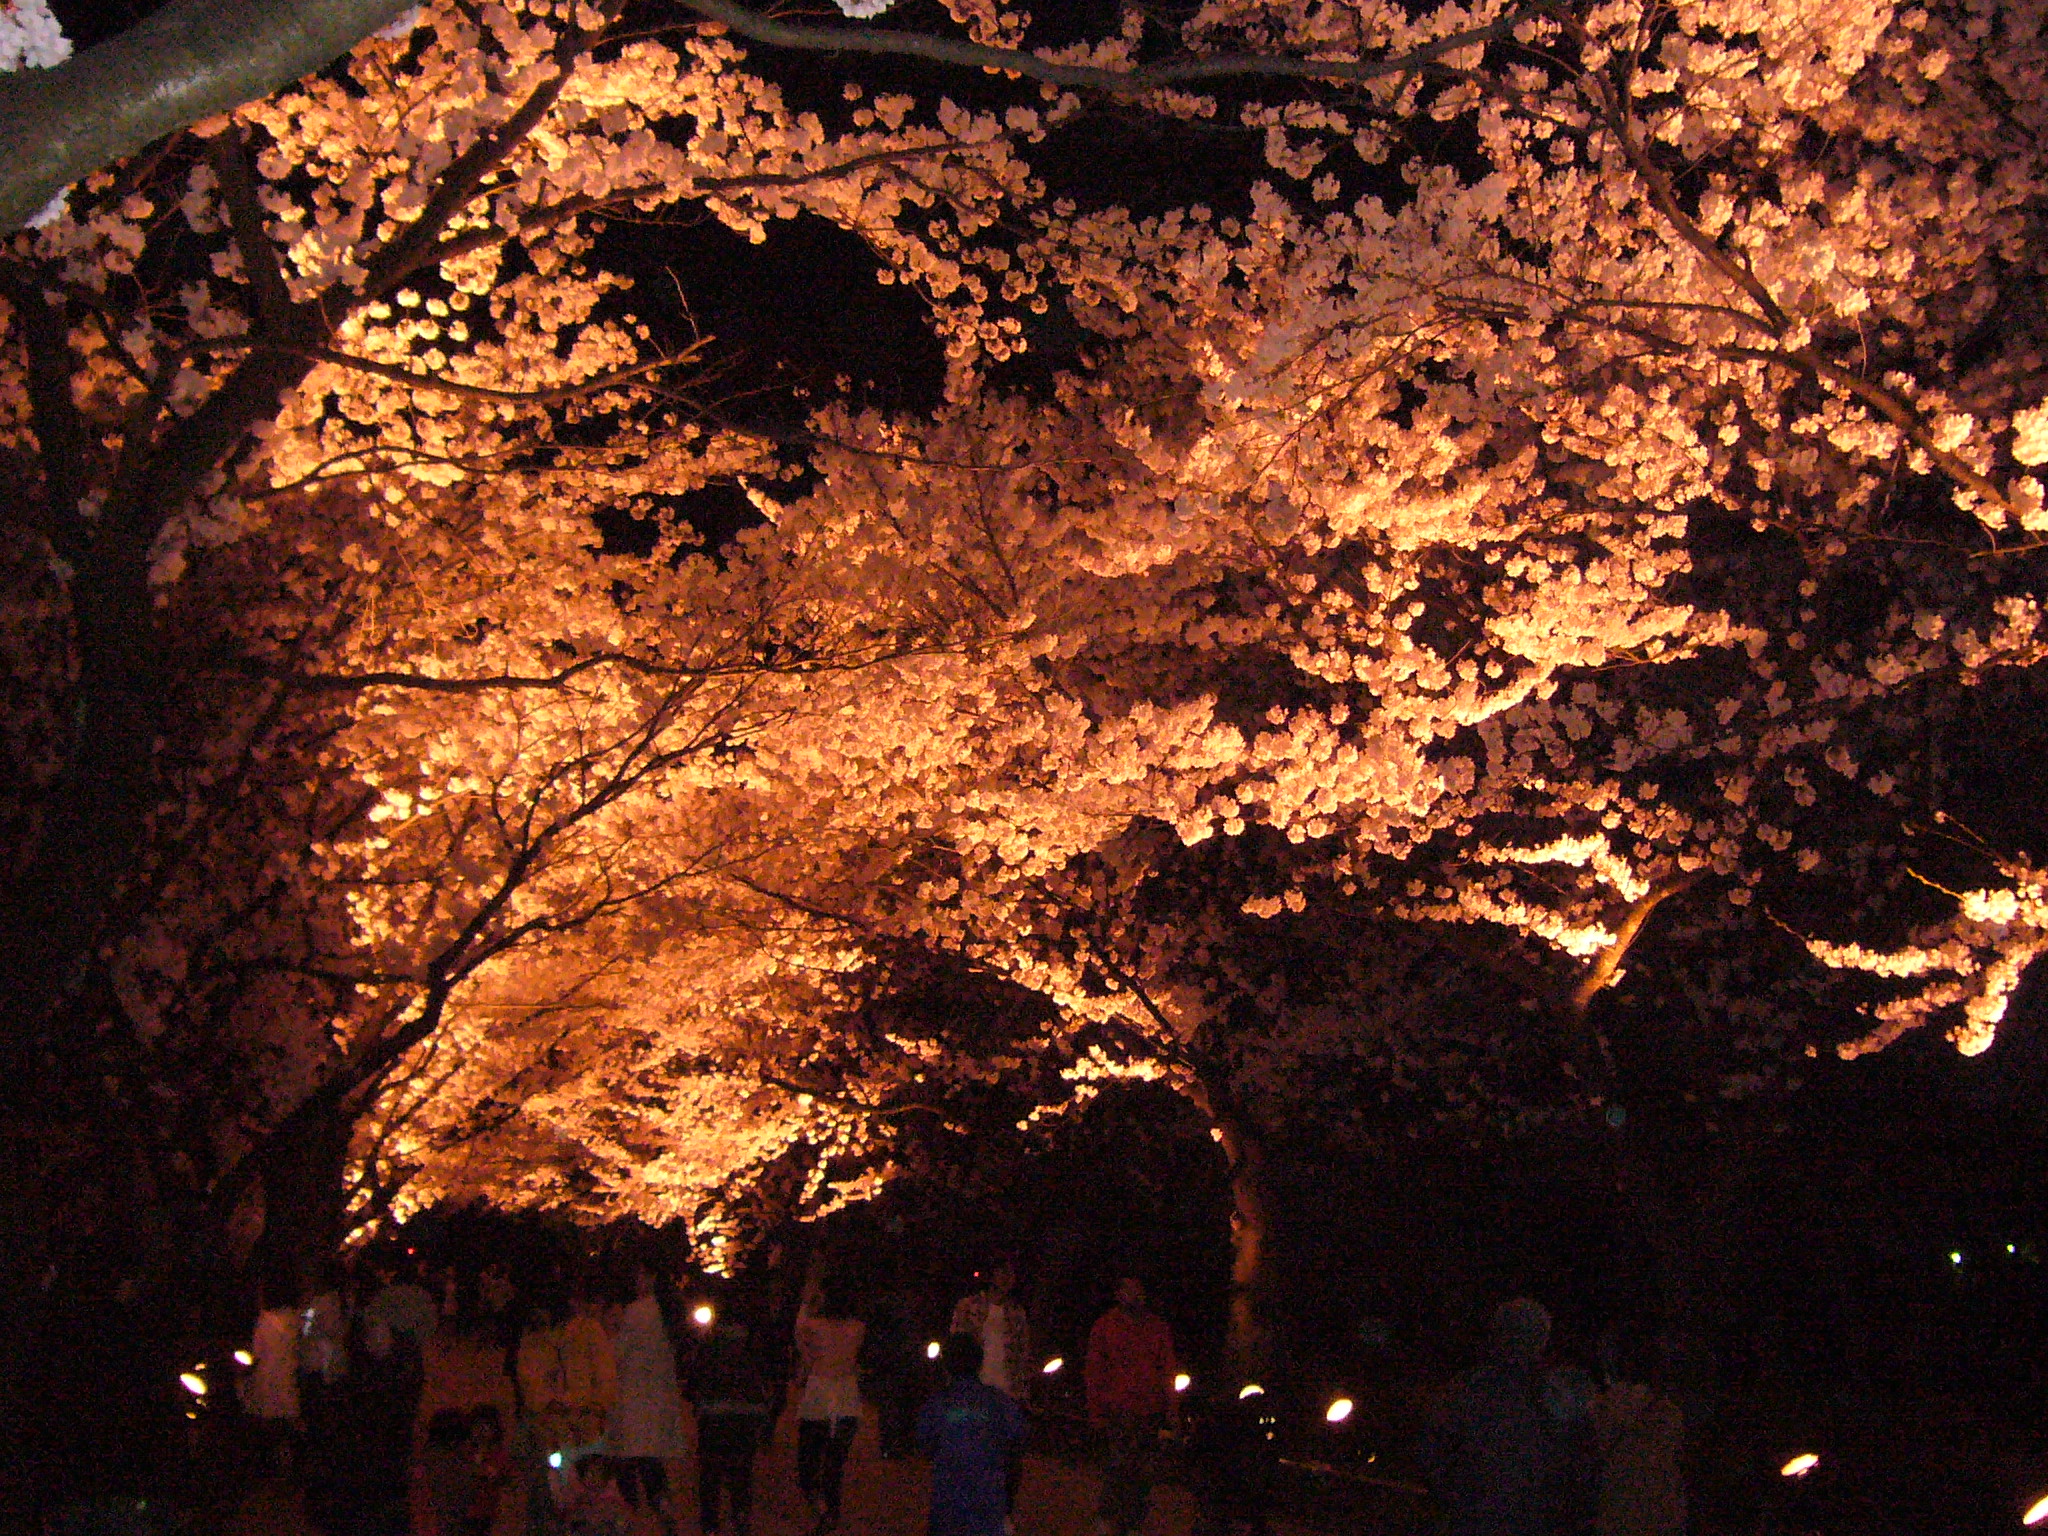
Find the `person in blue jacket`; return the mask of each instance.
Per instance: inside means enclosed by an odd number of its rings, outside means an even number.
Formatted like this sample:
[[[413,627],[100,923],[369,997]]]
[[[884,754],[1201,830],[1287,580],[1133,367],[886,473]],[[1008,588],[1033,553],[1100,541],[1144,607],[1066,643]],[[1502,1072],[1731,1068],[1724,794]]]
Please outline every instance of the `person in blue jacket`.
[[[957,1332],[943,1341],[941,1357],[948,1376],[948,1384],[925,1403],[918,1416],[918,1443],[934,1459],[928,1536],[1004,1536],[1007,1519],[1007,1473],[1012,1458],[1018,1454],[1025,1428],[1022,1410],[1013,1397],[979,1380],[984,1352],[979,1338]]]

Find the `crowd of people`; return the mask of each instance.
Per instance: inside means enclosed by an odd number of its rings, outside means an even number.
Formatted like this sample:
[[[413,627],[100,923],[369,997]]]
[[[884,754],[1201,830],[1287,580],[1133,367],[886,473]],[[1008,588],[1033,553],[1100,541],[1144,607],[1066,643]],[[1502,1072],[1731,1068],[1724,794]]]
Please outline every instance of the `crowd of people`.
[[[791,1329],[772,1299],[700,1277],[686,1294],[646,1261],[521,1285],[501,1262],[467,1273],[422,1267],[409,1252],[388,1248],[328,1266],[307,1286],[278,1268],[264,1282],[239,1393],[262,1457],[299,1486],[308,1520],[326,1536],[668,1536],[682,1527],[683,1502],[669,1482],[672,1465],[695,1467],[697,1531],[747,1536],[754,1518],[755,1461],[786,1401],[796,1416],[796,1488],[820,1534],[840,1527],[847,1459],[867,1402],[875,1407],[881,1455],[933,1457],[932,1531],[939,1536],[1004,1536],[1017,1498],[1026,1391],[1038,1370],[1012,1264],[1001,1263],[955,1308],[937,1372],[900,1305],[864,1303],[844,1276],[825,1273],[804,1291]],[[1149,1407],[1119,1335],[1105,1335],[1091,1355],[1091,1392],[1123,1441],[1137,1439],[1145,1413],[1163,1423],[1172,1399],[1171,1343],[1153,1350]],[[1144,1458],[1122,1456],[1115,1529],[1130,1530],[1143,1518]]]
[[[884,1459],[920,1452],[932,1461],[929,1536],[1015,1536],[1027,1402],[1042,1374],[1013,1264],[1000,1262],[952,1310],[935,1372],[901,1305],[859,1296],[844,1274],[815,1275],[789,1315],[777,1297],[699,1278],[687,1294],[646,1261],[523,1286],[501,1263],[467,1274],[422,1270],[406,1252],[385,1251],[327,1269],[307,1288],[275,1275],[264,1286],[240,1394],[264,1456],[301,1488],[308,1520],[326,1536],[666,1536],[683,1529],[684,1497],[669,1484],[672,1465],[694,1467],[696,1532],[750,1536],[758,1457],[786,1403],[796,1418],[795,1484],[816,1536],[840,1529],[848,1455],[869,1405]],[[1546,1363],[1551,1319],[1535,1301],[1507,1303],[1494,1318],[1485,1360],[1458,1383],[1416,1452],[1456,1536],[1682,1536],[1686,1518],[1679,1458],[1685,1423],[1675,1404],[1654,1390],[1641,1341],[1617,1334],[1603,1345],[1604,1387],[1582,1370]],[[1197,1393],[1193,1423],[1182,1424],[1184,1375],[1168,1323],[1148,1307],[1143,1282],[1125,1276],[1089,1333],[1084,1370],[1086,1416],[1100,1452],[1095,1536],[1134,1536],[1145,1524],[1167,1444],[1176,1439],[1204,1534],[1264,1533],[1277,1463],[1271,1415],[1255,1397]]]

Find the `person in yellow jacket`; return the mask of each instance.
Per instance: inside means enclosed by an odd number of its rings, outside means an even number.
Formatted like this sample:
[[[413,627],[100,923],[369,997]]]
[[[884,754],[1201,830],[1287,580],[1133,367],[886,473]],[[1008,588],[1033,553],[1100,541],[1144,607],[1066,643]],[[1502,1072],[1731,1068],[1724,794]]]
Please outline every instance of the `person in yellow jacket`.
[[[570,1314],[556,1332],[562,1414],[578,1445],[592,1444],[602,1436],[618,1391],[617,1359],[612,1334],[605,1325],[597,1300],[587,1288],[579,1288],[572,1299]]]
[[[535,1306],[518,1341],[516,1363],[522,1418],[531,1442],[542,1454],[572,1448],[577,1444],[570,1432],[561,1345],[564,1317],[552,1307]]]
[[[617,1394],[617,1369],[614,1345],[595,1298],[587,1289],[578,1288],[567,1315],[543,1313],[522,1336],[517,1356],[520,1390],[527,1418],[542,1446],[548,1450],[584,1449],[600,1441]]]

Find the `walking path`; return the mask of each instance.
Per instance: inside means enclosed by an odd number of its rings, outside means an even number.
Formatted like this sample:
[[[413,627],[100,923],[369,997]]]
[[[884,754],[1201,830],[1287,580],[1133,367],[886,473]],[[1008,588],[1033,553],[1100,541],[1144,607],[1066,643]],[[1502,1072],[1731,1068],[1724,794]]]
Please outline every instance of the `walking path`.
[[[847,1536],[920,1536],[925,1527],[929,1472],[922,1459],[883,1461],[873,1453],[872,1426],[864,1426],[847,1467],[843,1529]],[[1091,1536],[1098,1483],[1092,1469],[1036,1455],[1026,1457],[1016,1523],[1018,1536]],[[805,1536],[813,1521],[796,1493],[794,1469],[794,1419],[786,1418],[756,1464],[755,1536]],[[311,1536],[293,1490],[279,1481],[255,1488],[230,1536]],[[1183,1488],[1160,1486],[1142,1536],[1188,1536],[1193,1524],[1192,1504]],[[672,1468],[683,1534],[696,1534],[694,1469],[680,1464]],[[520,1536],[517,1514],[508,1509],[496,1536]],[[1277,1522],[1275,1536],[1308,1536],[1301,1528]]]

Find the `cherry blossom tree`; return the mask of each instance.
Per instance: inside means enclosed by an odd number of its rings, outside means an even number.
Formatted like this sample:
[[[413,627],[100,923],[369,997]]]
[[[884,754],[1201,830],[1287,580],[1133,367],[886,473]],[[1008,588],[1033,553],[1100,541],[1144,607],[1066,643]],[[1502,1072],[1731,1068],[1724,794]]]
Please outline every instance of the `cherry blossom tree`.
[[[1044,48],[1021,13],[961,5],[958,36],[777,19],[703,0],[683,26],[595,8],[437,9],[323,76],[97,174],[6,257],[5,452],[34,499],[7,532],[19,795],[4,808],[16,897],[0,960],[33,1015],[11,1081],[31,1089],[60,1044],[113,1121],[182,1073],[195,1084],[185,1145],[144,1158],[219,1204],[303,1164],[356,1213],[446,1197],[686,1219],[708,1249],[742,1242],[756,1197],[812,1208],[867,1192],[948,1093],[1000,1081],[1052,1111],[1116,1076],[1163,1079],[1208,1116],[1234,1172],[1241,1335],[1258,1330],[1261,1126],[1329,1084],[1424,1080],[1445,1112],[1547,1113],[1528,1054],[1582,1111],[1633,1091],[1617,1038],[1681,1007],[1758,1047],[1748,1068],[1700,1053],[1733,1092],[1939,1018],[1981,1050],[2041,943],[2034,811],[1979,816],[1987,735],[2039,695],[2044,379],[2039,321],[2044,40],[2023,4],[1442,7],[1211,4],[1168,37],[1136,14],[1117,37]],[[690,385],[703,340],[626,288],[610,223],[686,209],[756,237],[800,213],[838,222],[923,295],[949,353],[946,403],[921,416],[822,404],[790,450],[720,424]],[[1269,170],[1233,207],[1132,211],[1110,186],[1046,197],[1026,158],[1102,106],[1257,139]],[[834,111],[795,107],[762,71],[786,49],[955,68],[973,108],[847,88]],[[674,497],[740,476],[764,522],[715,558],[693,554]],[[935,968],[989,979],[986,1028],[935,1023],[909,979]],[[1015,364],[1052,303],[1085,339],[1073,366],[1036,388]],[[647,553],[600,550],[592,528],[623,510],[645,525]],[[1831,987],[1855,969],[1907,984],[1887,998]]]
[[[1710,905],[1684,922],[1710,998],[1733,956],[1791,927],[1895,924],[1916,811],[1959,791],[1928,734],[1901,728],[1971,696],[2029,697],[2039,653],[2033,415],[2041,385],[2036,333],[1989,319],[2038,269],[2028,232],[2039,187],[2038,40],[2021,13],[1624,8],[1519,21],[1516,42],[1315,104],[1247,105],[1286,184],[1254,190],[1251,216],[1074,214],[1031,251],[1114,361],[1064,381],[1053,406],[984,393],[931,423],[831,418],[824,490],[778,517],[785,537],[837,539],[873,583],[917,583],[986,629],[979,670],[956,706],[890,699],[778,766],[840,786],[860,776],[877,844],[903,850],[894,879],[829,882],[796,901],[857,931],[887,925],[987,958],[1048,997],[1067,1030],[1136,1021],[1154,1072],[1229,1013],[1187,973],[1192,944],[1089,951],[1050,892],[1108,861],[1118,890],[1173,870],[1152,828],[1192,845],[1261,828],[1299,853],[1242,905],[1248,920],[1353,901],[1466,955],[1490,947],[1592,1074],[1605,1072],[1600,1009],[1669,910]],[[1957,943],[1923,935],[1893,973],[1968,972],[1885,1022],[1974,1006],[1957,1043],[1974,1047],[2032,951],[2021,906],[1986,889],[1965,898]],[[1431,159],[1412,134],[1421,121],[1469,122],[1477,158]],[[1310,19],[1260,9],[1269,40],[1306,49]],[[1333,204],[1391,160],[1405,189]],[[912,791],[889,754],[919,741]],[[1782,1047],[1858,1045],[1791,1029]]]
[[[943,105],[847,109],[832,130],[744,68],[737,49],[693,23],[656,37],[605,8],[478,13],[454,6],[361,45],[337,71],[158,143],[144,158],[92,174],[39,231],[14,237],[0,265],[6,339],[0,451],[22,493],[8,507],[8,899],[0,959],[18,1015],[8,1041],[8,1124],[44,1159],[29,1198],[80,1201],[151,1229],[117,1250],[140,1272],[210,1247],[235,1207],[268,1196],[272,1226],[322,1232],[358,1124],[380,1137],[401,1118],[382,1096],[418,1092],[486,1018],[527,1018],[525,1072],[552,1050],[542,1033],[615,968],[563,950],[570,929],[618,939],[622,911],[655,903],[754,836],[745,807],[688,821],[739,738],[794,710],[822,678],[903,650],[899,635],[859,619],[796,631],[781,616],[819,571],[786,550],[724,568],[692,556],[673,500],[715,479],[783,472],[768,446],[712,427],[690,389],[706,343],[672,306],[645,318],[595,252],[609,215],[652,220],[697,208],[752,236],[798,214],[834,220],[946,314],[978,229],[1024,182],[998,123]],[[532,950],[541,1007],[504,1010],[506,957]],[[633,555],[604,553],[599,518],[639,520]]]

